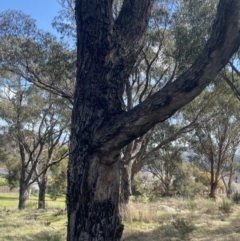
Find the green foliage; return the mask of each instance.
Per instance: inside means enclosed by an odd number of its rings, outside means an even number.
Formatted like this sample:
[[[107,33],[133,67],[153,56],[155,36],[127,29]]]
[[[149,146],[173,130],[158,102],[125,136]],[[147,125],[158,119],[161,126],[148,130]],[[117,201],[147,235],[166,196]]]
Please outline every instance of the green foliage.
[[[0,177],[0,186],[7,186],[8,184],[8,180],[6,178],[2,177]]]
[[[158,188],[161,189],[163,194],[167,196],[171,196],[171,184],[174,177],[178,173],[180,168],[181,168],[182,159],[181,154],[182,148],[180,147],[176,147],[170,143],[165,145],[157,151],[154,152],[154,153],[148,161],[148,167],[151,172],[158,180]],[[155,134],[157,134],[154,138],[155,143],[159,141],[161,141],[161,135],[164,135],[163,140],[168,135],[172,135],[170,134],[173,130],[174,132],[174,127],[172,125],[168,126],[165,122],[164,128],[165,126],[164,130],[160,130],[161,126],[158,127]]]
[[[6,167],[8,171],[8,174],[6,178],[8,182],[8,185],[10,188],[11,189],[18,187],[19,185],[20,176],[21,166],[20,162],[18,158],[14,156],[12,156],[8,158],[6,162]]]
[[[198,171],[200,172],[196,173],[196,182],[198,182],[202,183],[205,187],[209,187],[209,186],[211,182],[211,174],[208,172]],[[218,188],[222,189],[220,190],[225,190],[225,188],[224,184],[222,180],[219,180],[218,183]]]
[[[186,69],[196,58],[200,52],[203,48],[209,36],[211,29],[212,23],[214,19],[217,1],[217,0],[198,1],[186,0],[181,0],[183,1],[178,1],[179,5],[174,22],[174,26],[173,31],[175,36],[176,44],[176,49],[175,53],[176,57],[180,63],[179,69],[182,70]]]
[[[173,189],[174,191],[177,195],[189,198],[193,198],[200,194],[200,195],[203,193],[204,187],[201,183],[195,182],[194,178],[193,177],[194,166],[189,164],[183,163],[181,166],[181,167],[177,173],[175,175],[175,179],[173,182]]]
[[[0,165],[5,163],[7,159],[7,155],[6,152],[0,149]]]
[[[191,220],[186,220],[182,218],[177,218],[172,224],[173,226],[178,232],[182,239],[183,240],[189,240],[189,234],[195,230],[196,228],[196,227],[192,222]]]
[[[137,174],[136,173],[132,182],[132,195],[138,197],[136,196],[141,196],[144,192],[144,183],[143,179],[142,174],[143,173],[139,172]]]
[[[240,200],[240,193],[236,192],[235,192],[232,197],[232,199],[235,204],[239,204]]]
[[[50,192],[50,198],[54,200],[55,200],[60,196],[66,193],[67,183],[67,166],[68,160],[66,159],[61,160],[58,164],[54,165],[51,167],[52,175],[51,185]]]

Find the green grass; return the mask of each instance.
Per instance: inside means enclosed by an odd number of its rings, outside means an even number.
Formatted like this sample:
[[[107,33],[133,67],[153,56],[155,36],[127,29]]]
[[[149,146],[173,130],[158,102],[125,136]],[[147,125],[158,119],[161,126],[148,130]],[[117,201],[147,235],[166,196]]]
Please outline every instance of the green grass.
[[[167,199],[167,198],[155,203],[131,203],[128,219],[124,221],[125,228],[122,241],[143,241],[147,240],[156,241],[181,241],[185,236],[186,240],[217,241],[235,241],[240,240],[240,205],[232,205],[232,211],[229,215],[225,215],[219,208],[222,204],[222,199],[218,202],[213,202],[208,199],[200,199],[194,200],[194,210],[189,200],[177,199],[173,198]],[[65,203],[65,198],[63,197],[56,201],[52,201],[47,197],[47,206],[46,210],[40,210],[36,209],[37,197],[33,196],[27,202],[27,209],[20,211],[16,210],[18,201],[17,194],[0,194],[0,241],[66,241],[66,212],[64,211]],[[179,229],[173,224],[177,220],[182,220],[187,224],[196,227],[187,235],[180,235],[188,231],[183,224]],[[166,211],[161,207],[171,207],[174,211]]]
[[[4,208],[7,209],[13,209],[18,207],[18,194],[16,193],[0,193],[0,209]],[[59,208],[64,209],[66,205],[65,198],[64,196],[60,197],[55,201],[51,200],[49,196],[50,195],[46,195],[46,208]],[[26,201],[26,208],[33,208],[33,209],[37,208],[38,204],[38,196],[36,195],[31,195],[30,199]]]
[[[26,210],[17,211],[18,201],[18,194],[14,193],[3,194],[0,194],[0,241],[16,241],[20,240],[25,241],[61,241],[66,240],[66,212],[64,211],[65,207],[65,197],[62,197],[53,202],[47,194],[46,198],[46,210],[37,210],[37,196],[31,194],[30,200],[26,200]]]

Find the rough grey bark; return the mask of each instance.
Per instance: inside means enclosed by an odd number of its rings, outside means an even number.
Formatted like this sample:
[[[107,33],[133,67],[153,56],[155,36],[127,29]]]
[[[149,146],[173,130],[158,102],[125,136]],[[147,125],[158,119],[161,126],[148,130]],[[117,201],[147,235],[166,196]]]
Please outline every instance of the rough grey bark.
[[[38,199],[38,209],[45,209],[45,198],[47,183],[47,168],[43,173],[41,177],[41,181],[38,181],[39,190]]]
[[[21,175],[19,186],[19,193],[18,208],[20,210],[25,209],[25,204],[27,199],[26,196],[27,188],[25,182],[25,170],[22,170]]]
[[[146,29],[153,0],[124,0],[123,4],[117,19],[113,19],[111,0],[76,0],[77,46],[77,80],[72,117],[70,156],[68,175],[68,190],[67,195],[68,217],[68,241],[92,240],[121,240],[123,228],[118,208],[119,197],[121,159],[121,149],[135,139],[143,135],[157,123],[165,120],[171,116],[180,108],[189,102],[201,92],[227,63],[231,56],[239,47],[240,37],[239,33],[240,25],[240,2],[236,0],[220,0],[217,16],[210,39],[202,53],[192,66],[172,83],[168,83],[164,88],[151,96],[128,112],[124,111],[122,97],[125,83],[142,47],[144,33]]]
[[[106,154],[98,151],[92,146],[93,142],[93,134],[102,124],[113,116],[123,112],[123,102],[122,97],[124,89],[125,80],[127,80],[143,43],[143,37],[148,21],[152,0],[142,1],[124,1],[122,8],[115,22],[112,15],[112,1],[85,1],[76,1],[76,17],[78,29],[77,54],[78,61],[77,84],[72,119],[70,158],[68,177],[68,240],[120,240],[123,229],[118,209],[120,181],[120,166],[121,164],[120,149],[112,150]]]

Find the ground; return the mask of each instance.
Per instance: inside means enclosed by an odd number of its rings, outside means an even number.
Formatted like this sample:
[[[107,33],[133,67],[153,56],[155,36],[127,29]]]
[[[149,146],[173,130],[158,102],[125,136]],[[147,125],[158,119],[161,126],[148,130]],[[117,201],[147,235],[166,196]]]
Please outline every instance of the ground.
[[[147,240],[156,241],[198,240],[205,241],[236,241],[240,240],[240,205],[232,204],[220,198],[216,203],[208,199],[200,198],[194,200],[179,198],[164,198],[159,201],[151,203],[131,203],[130,211],[124,218],[124,224],[125,226],[123,238],[124,241],[143,241]],[[20,211],[17,210],[17,194],[0,194],[0,241],[16,241],[20,240],[25,241],[66,241],[66,223],[65,198],[62,197],[55,201],[51,201],[47,196],[47,210],[37,210],[37,197],[33,196],[27,202],[27,206],[26,210]]]

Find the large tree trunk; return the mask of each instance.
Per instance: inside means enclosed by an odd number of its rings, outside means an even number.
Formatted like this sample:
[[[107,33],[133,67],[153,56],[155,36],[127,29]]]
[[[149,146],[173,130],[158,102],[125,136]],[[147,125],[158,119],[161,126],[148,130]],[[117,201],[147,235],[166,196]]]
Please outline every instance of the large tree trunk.
[[[77,46],[77,79],[72,118],[68,179],[67,203],[68,207],[68,241],[111,241],[120,240],[123,228],[119,214],[119,206],[120,170],[121,164],[120,155],[121,149],[135,139],[143,135],[157,123],[165,120],[171,116],[180,108],[195,98],[210,82],[225,65],[233,54],[238,49],[240,36],[239,29],[240,3],[236,0],[220,0],[219,15],[215,24],[214,31],[203,52],[187,72],[183,74],[176,80],[168,84],[160,91],[149,97],[139,105],[127,112],[124,111],[123,95],[125,82],[128,78],[143,44],[143,38],[147,25],[153,0],[138,1],[134,0],[124,0],[121,10],[116,20],[113,19],[112,6],[113,1],[93,0],[76,0]]]
[[[119,200],[121,157],[121,147],[111,143],[111,148],[96,142],[96,131],[116,116],[124,112],[123,94],[125,83],[129,76],[132,68],[142,47],[144,34],[150,14],[150,10],[153,0],[137,1],[125,0],[116,22],[113,18],[112,9],[112,1],[102,1],[76,0],[77,42],[77,81],[73,107],[68,174],[68,190],[67,194],[68,214],[68,241],[96,241],[100,240],[109,241],[120,240],[122,235],[123,227],[119,213]],[[138,11],[130,12],[130,8]],[[106,140],[103,134],[102,141]],[[131,25],[127,24],[130,20]]]
[[[112,164],[105,164],[103,159],[96,154],[84,158],[73,170],[70,169],[70,175],[71,182],[68,188],[68,236],[67,241],[94,240],[104,240],[108,241],[116,240],[120,240],[124,226],[121,223],[121,218],[119,214],[119,194],[120,168],[121,162],[120,158],[115,159]],[[75,172],[77,179],[71,176]]]

